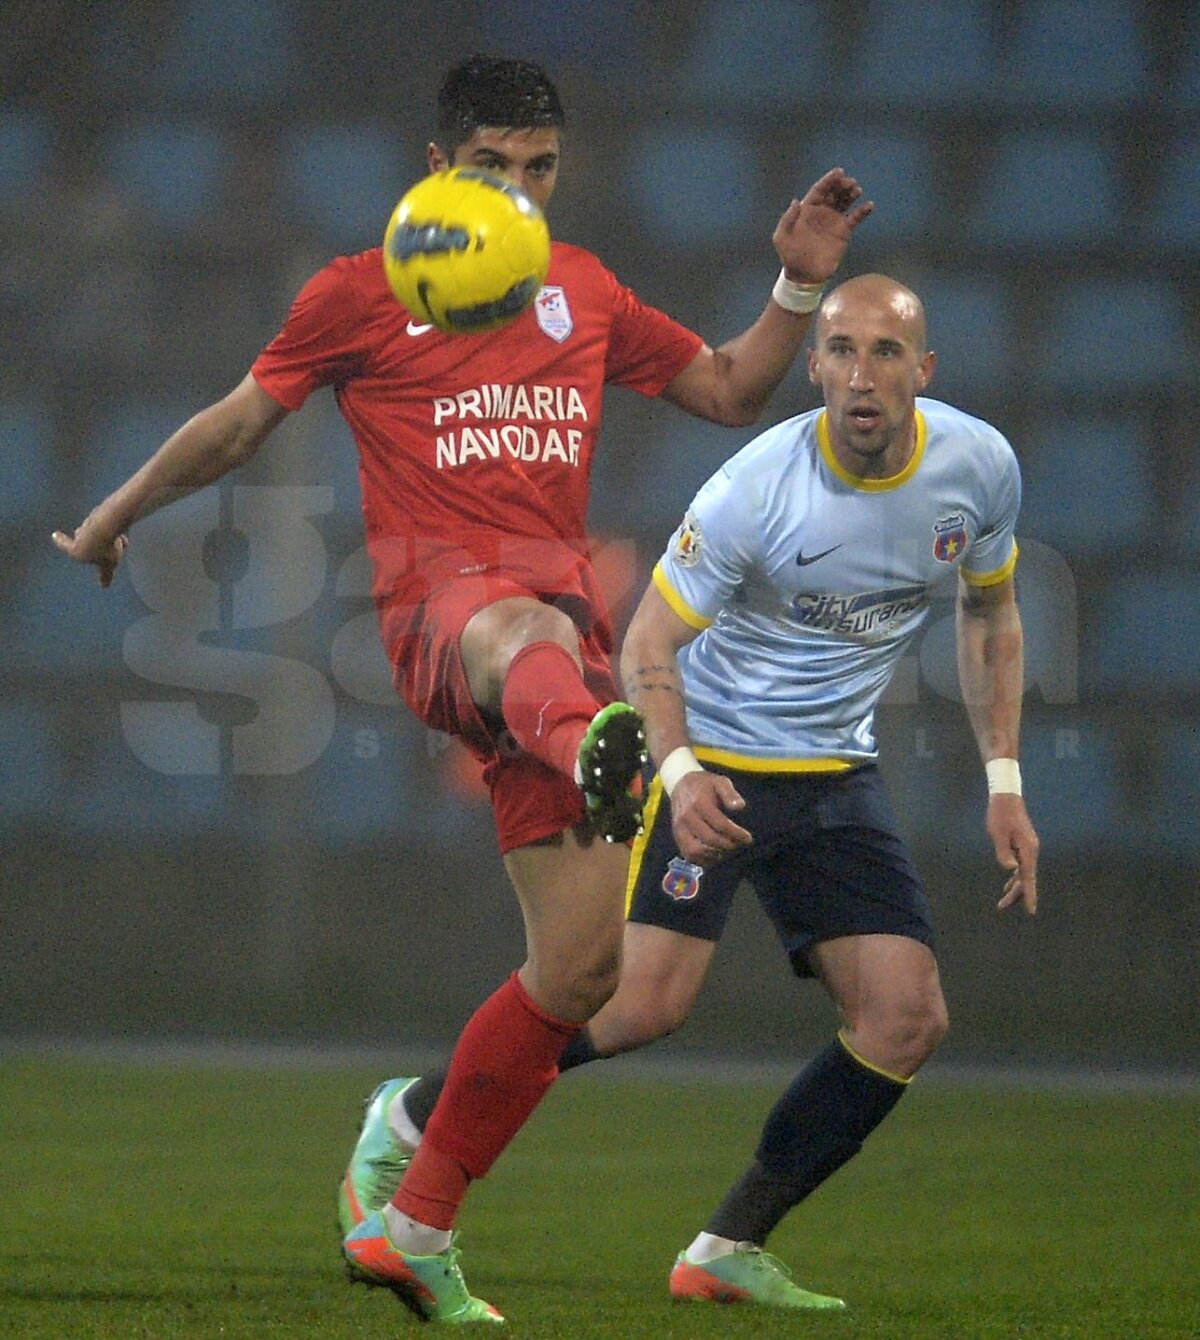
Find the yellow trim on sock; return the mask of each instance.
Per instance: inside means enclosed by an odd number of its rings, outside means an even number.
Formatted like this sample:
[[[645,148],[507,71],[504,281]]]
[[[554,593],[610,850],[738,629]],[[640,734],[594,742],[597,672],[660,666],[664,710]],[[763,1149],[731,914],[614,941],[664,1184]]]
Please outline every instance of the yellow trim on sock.
[[[844,1035],[844,1030],[839,1030],[837,1034],[838,1040],[850,1057],[865,1069],[895,1083],[907,1086],[915,1076],[902,1076],[889,1071],[873,1063],[864,1057],[851,1046]]]

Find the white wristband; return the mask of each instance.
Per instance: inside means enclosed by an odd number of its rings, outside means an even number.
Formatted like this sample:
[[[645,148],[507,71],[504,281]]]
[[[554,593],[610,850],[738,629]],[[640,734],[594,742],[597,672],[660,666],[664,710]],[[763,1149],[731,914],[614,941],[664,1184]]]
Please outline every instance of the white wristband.
[[[689,773],[705,771],[689,746],[680,746],[666,756],[658,771],[666,794],[670,797],[681,778]]]
[[[809,314],[816,310],[821,301],[825,287],[823,283],[799,284],[787,279],[785,271],[781,269],[772,291],[772,296],[776,303],[788,311],[798,314]]]
[[[985,766],[989,796],[1001,793],[1022,795],[1021,775],[1018,760],[1011,758],[996,758],[988,761]]]

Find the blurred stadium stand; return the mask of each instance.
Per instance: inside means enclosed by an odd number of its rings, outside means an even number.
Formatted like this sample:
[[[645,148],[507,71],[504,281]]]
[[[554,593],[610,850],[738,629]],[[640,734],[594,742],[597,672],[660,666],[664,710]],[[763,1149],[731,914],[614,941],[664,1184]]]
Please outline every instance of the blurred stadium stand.
[[[288,133],[283,163],[286,215],[300,227],[311,226],[330,252],[355,252],[380,243],[391,210],[406,187],[422,174],[421,158],[413,153],[408,163],[394,132],[381,125],[366,122],[307,126]]]
[[[719,344],[758,314],[776,271],[769,233],[789,198],[835,162],[859,176],[878,208],[855,240],[846,272],[893,272],[925,296],[940,371],[930,389],[1009,433],[1025,470],[1021,589],[1028,602],[1027,790],[1045,840],[1047,899],[1037,932],[1058,945],[1055,902],[1079,890],[1128,910],[1133,887],[1195,920],[1200,509],[1192,414],[1200,395],[1200,16],[1186,0],[960,0],[770,0],[664,4],[537,0],[524,6],[366,0],[131,0],[98,7],[85,33],[69,0],[8,9],[0,65],[0,435],[6,462],[0,533],[10,578],[3,591],[3,878],[50,908],[62,882],[89,880],[117,916],[140,917],[139,861],[181,859],[218,908],[246,908],[246,940],[263,942],[254,1020],[321,1030],[321,1001],[297,1005],[296,982],[345,980],[351,962],[373,989],[393,987],[372,930],[401,945],[418,898],[425,935],[444,918],[468,946],[444,981],[446,1030],[479,993],[470,946],[500,913],[516,925],[471,763],[391,703],[364,582],[354,452],[328,392],[291,419],[237,482],[326,491],[290,539],[324,545],[324,579],[316,600],[299,573],[283,618],[256,537],[238,532],[231,485],[138,526],[131,567],[107,593],[50,549],[46,532],[75,522],[192,412],[229,391],[280,324],[299,285],[332,254],[376,245],[396,198],[423,171],[436,85],[444,66],[478,48],[540,56],[558,77],[570,118],[552,224],[557,234],[595,249],[623,279]],[[940,622],[879,717],[893,790],[967,978],[977,960],[964,925],[996,878],[981,827],[982,786],[961,707],[947,696],[949,626]],[[689,421],[669,407],[617,392],[610,396],[592,503],[596,530],[627,545],[640,583],[696,487],[749,435]],[[199,675],[220,654],[257,656],[262,676],[290,661],[328,685],[335,716],[321,757],[286,778],[236,772],[235,741],[254,717],[254,676],[221,694]],[[145,676],[155,609],[174,612],[174,682]],[[797,366],[775,395],[768,421],[812,407],[816,395]],[[145,705],[188,702],[213,729],[189,738]],[[1180,988],[1165,976],[1144,982],[1137,999],[1167,1008]],[[220,961],[220,926],[198,914],[190,931],[215,937],[196,951]],[[18,924],[0,956],[43,952]],[[0,1029],[34,1026],[13,1000],[0,1007]],[[178,763],[178,776],[141,763],[127,730],[141,731],[141,755]],[[1154,1043],[1196,1060],[1195,1038]],[[1131,1020],[1120,1043],[1131,1054],[1144,1021]],[[279,571],[296,557],[280,524]],[[184,685],[190,635],[196,678]]]
[[[1200,720],[1193,717],[1174,720],[1165,742],[1155,775],[1155,784],[1149,795],[1148,822],[1150,841],[1178,861],[1194,866],[1200,858],[1200,824],[1171,822],[1171,817],[1182,805],[1194,812],[1200,793]]]
[[[936,162],[936,147],[926,135],[885,127],[857,131],[840,126],[836,129],[819,129],[810,142],[802,165],[797,166],[796,181],[811,179],[827,166],[853,164],[852,172],[879,206],[872,220],[872,230],[878,239],[894,247],[922,239],[935,230],[940,209],[939,188],[942,177]]]
[[[929,109],[976,102],[994,82],[997,44],[991,6],[978,0],[929,0],[916,6],[903,0],[870,0],[844,72],[856,99],[880,100],[918,114]],[[838,86],[843,82],[839,68]]]
[[[700,106],[711,113],[740,106],[744,110],[788,112],[796,103],[798,90],[804,89],[806,98],[821,92],[831,71],[831,46],[825,6],[813,0],[758,0],[750,6],[735,0],[710,0],[695,7],[694,29],[685,39],[678,60],[669,63],[674,72],[669,85],[669,104],[682,104],[686,108]]]
[[[273,109],[288,96],[297,56],[292,7],[280,0],[181,0],[165,29],[166,36],[151,84],[151,93],[199,105],[224,107],[236,112],[245,109]]]
[[[1188,29],[1183,39],[1174,42],[1178,55],[1170,82],[1170,89],[1175,107],[1186,114],[1194,115],[1200,103],[1200,13],[1192,6],[1186,6]]]
[[[0,447],[5,463],[5,487],[0,496],[0,528],[14,527],[43,515],[48,499],[52,496],[56,470],[52,419],[46,404],[34,398],[26,397],[19,399],[0,399]]]
[[[731,130],[700,130],[679,126],[669,132],[655,129],[630,146],[631,198],[638,208],[637,229],[659,239],[672,239],[685,247],[737,247],[753,220],[762,216],[765,206],[758,165],[747,137]],[[708,183],[701,206],[697,207],[695,185],[698,179]]]
[[[1171,253],[1178,251],[1195,251],[1200,245],[1200,134],[1195,129],[1160,147],[1161,161],[1164,169],[1163,180],[1158,184],[1151,209],[1147,233],[1150,243]],[[1196,78],[1195,107],[1200,107],[1200,77]]]
[[[17,209],[32,191],[36,190],[49,162],[52,138],[48,117],[41,112],[15,106],[0,107],[0,209]]]
[[[1076,110],[1115,105],[1150,92],[1148,60],[1141,21],[1146,9],[1132,0],[1029,0],[1010,9],[1014,16],[1013,30],[1005,43],[993,95],[1025,103],[1038,117],[1050,115],[1056,110]]]
[[[4,803],[0,810],[0,832],[5,832],[41,815],[61,809],[59,790],[64,761],[62,748],[54,733],[51,714],[38,704],[31,702],[5,702],[0,707],[0,752],[5,760],[6,778]]]
[[[1051,394],[1084,392],[1091,396],[1102,395],[1106,404],[1119,397],[1121,402],[1135,407],[1143,396],[1166,393],[1195,373],[1194,336],[1189,324],[1188,304],[1178,283],[1169,278],[1138,277],[1127,273],[1059,281],[1041,337],[1033,341],[1038,357],[1035,371]]]
[[[1145,424],[1135,418],[1120,419],[1115,416],[1089,422],[1076,419],[1045,420],[1034,428],[1024,446],[1022,529],[1045,542],[1101,564],[1125,550],[1135,554],[1155,531],[1158,512],[1153,476],[1154,462],[1145,437]]]
[[[996,145],[971,210],[971,238],[1002,252],[1013,247],[1038,248],[1069,246],[1080,249],[1102,244],[1104,239],[1115,235],[1120,197],[1104,148],[1094,137],[1042,130],[1007,134]]]
[[[1090,655],[1085,655],[1084,665],[1093,667],[1098,687],[1119,698],[1145,699],[1167,705],[1177,696],[1186,699],[1200,693],[1200,659],[1196,655],[1200,625],[1200,585],[1191,569],[1161,564],[1153,569],[1139,562],[1135,569],[1111,578],[1096,617],[1084,634],[1090,634]]]
[[[134,210],[138,223],[152,231],[171,234],[187,229],[192,222],[222,207],[223,178],[229,167],[229,156],[218,131],[198,123],[141,121],[115,133],[109,146],[106,165],[111,180]]]
[[[1016,300],[1011,285],[995,275],[975,270],[963,271],[940,267],[924,267],[909,280],[921,294],[926,308],[931,347],[938,353],[939,365],[930,392],[937,397],[972,407],[1004,398],[1019,345],[1018,325],[1015,314]]]
[[[606,0],[602,5],[590,0],[524,0],[520,6],[488,5],[480,17],[486,50],[518,51],[551,67],[588,66],[600,79],[619,85],[635,81],[642,75],[639,60],[648,57],[643,26],[648,7],[636,0]]]

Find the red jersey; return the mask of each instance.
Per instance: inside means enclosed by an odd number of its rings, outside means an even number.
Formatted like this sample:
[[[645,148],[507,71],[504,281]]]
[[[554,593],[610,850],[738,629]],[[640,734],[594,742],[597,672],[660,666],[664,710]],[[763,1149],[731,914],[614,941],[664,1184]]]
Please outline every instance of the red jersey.
[[[302,288],[281,331],[255,361],[251,372],[264,390],[288,409],[297,410],[315,388],[330,384],[357,444],[366,536],[375,569],[375,596],[385,616],[385,639],[405,622],[386,615],[414,609],[429,591],[460,575],[502,569],[539,594],[595,598],[585,539],[589,478],[600,427],[603,384],[617,383],[654,397],[702,348],[700,337],[642,302],[589,252],[554,242],[547,281],[532,308],[501,330],[476,335],[446,335],[413,316],[396,300],[385,281],[381,248],[333,260]]]

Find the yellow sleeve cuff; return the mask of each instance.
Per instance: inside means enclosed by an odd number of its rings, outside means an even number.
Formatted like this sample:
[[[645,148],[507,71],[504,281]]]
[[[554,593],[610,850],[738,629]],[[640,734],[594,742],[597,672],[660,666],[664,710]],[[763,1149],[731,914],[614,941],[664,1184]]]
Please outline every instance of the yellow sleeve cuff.
[[[662,597],[675,613],[687,624],[698,631],[702,631],[711,625],[713,620],[700,614],[688,605],[669,582],[660,562],[654,567],[652,581]]]
[[[988,573],[975,573],[964,568],[960,570],[964,581],[971,586],[982,587],[993,586],[1005,580],[1013,574],[1019,556],[1019,548],[1014,540],[1012,551],[1006,563],[1000,568]]]

